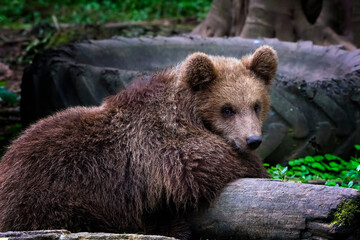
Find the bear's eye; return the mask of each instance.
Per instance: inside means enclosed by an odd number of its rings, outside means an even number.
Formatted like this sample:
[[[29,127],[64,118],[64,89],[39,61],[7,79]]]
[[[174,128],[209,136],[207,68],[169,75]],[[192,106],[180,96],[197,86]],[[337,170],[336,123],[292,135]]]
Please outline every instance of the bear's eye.
[[[260,111],[260,105],[256,103],[254,106],[254,110],[256,114],[257,112],[257,115]]]
[[[234,114],[235,116],[235,112],[231,107],[227,106],[223,106],[225,107],[222,107],[221,112],[222,116],[226,118],[229,118],[233,116]]]

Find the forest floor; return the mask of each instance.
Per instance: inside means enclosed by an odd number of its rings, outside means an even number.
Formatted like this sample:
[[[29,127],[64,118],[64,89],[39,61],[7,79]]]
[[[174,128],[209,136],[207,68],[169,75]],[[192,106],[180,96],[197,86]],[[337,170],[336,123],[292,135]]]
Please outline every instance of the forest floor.
[[[29,29],[24,29],[20,30],[5,28],[0,28],[0,94],[16,96],[16,101],[7,101],[1,97],[0,100],[0,156],[4,149],[14,137],[16,137],[22,130],[20,114],[21,88],[21,81],[24,69],[27,65],[31,64],[32,60],[36,54],[40,54],[50,48],[56,48],[64,44],[79,42],[94,39],[108,39],[114,36],[136,37],[147,36],[170,36],[188,33],[199,23],[197,18],[188,18],[173,20],[158,20],[146,22],[134,22],[112,23],[101,25],[63,25],[57,26],[41,23]]]

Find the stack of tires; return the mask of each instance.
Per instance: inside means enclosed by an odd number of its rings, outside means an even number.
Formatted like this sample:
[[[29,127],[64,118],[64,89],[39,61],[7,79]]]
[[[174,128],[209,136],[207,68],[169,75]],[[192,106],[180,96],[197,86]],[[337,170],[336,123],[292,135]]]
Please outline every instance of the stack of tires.
[[[341,50],[338,46],[324,47],[314,45],[310,42],[281,42],[276,39],[266,39],[256,40],[237,38],[204,38],[189,36],[180,37],[131,38],[116,37],[110,40],[92,41],[65,46],[55,50],[50,50],[34,59],[33,63],[25,69],[22,84],[21,114],[24,127],[39,119],[67,107],[81,105],[85,106],[100,105],[104,98],[121,90],[133,79],[142,76],[148,76],[153,72],[175,64],[192,52],[201,51],[208,54],[239,57],[252,52],[261,45],[266,44],[273,46],[278,53],[279,67],[272,90],[272,109],[263,129],[264,141],[258,150],[268,164],[285,163],[291,159],[310,155],[330,153],[346,158],[354,153],[354,145],[360,143],[360,51],[350,52]]]

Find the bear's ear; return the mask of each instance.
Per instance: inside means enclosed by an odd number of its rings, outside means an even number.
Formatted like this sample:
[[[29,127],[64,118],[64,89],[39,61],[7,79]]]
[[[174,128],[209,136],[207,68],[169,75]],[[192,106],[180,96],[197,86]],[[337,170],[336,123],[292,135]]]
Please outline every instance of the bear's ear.
[[[276,73],[278,64],[278,60],[277,55],[275,51],[272,47],[268,46],[265,45],[257,49],[254,54],[249,57],[249,58],[245,60],[245,66],[255,73],[258,76],[265,81],[266,84],[270,84]]]
[[[192,54],[185,59],[183,66],[183,80],[194,90],[198,90],[206,86],[210,83],[217,78],[217,72],[215,67],[212,61],[207,55],[203,53],[198,52]]]

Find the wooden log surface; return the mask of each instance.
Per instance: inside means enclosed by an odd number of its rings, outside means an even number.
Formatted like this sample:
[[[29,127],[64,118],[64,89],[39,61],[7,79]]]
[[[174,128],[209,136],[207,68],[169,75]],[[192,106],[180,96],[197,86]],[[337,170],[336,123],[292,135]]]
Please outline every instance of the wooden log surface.
[[[353,240],[360,239],[360,214],[356,211],[360,211],[360,191],[352,189],[297,183],[282,182],[277,180],[263,179],[239,179],[229,184],[210,206],[205,206],[189,218],[195,235],[193,239],[273,239],[281,240],[300,239],[330,239]],[[124,234],[80,233],[71,233],[65,230],[51,230],[47,231],[13,232],[0,233],[0,239],[13,240],[41,240],[45,239],[62,240],[82,240],[91,239],[95,240],[134,239],[150,240],[157,239],[174,239],[159,236]],[[342,208],[344,202],[351,202],[357,207],[348,213],[347,225],[329,224],[333,221],[333,213]]]
[[[66,230],[38,230],[34,231],[26,231],[10,232],[6,232],[0,233],[0,239],[3,240],[176,240],[175,238],[162,236],[152,235],[133,234],[129,234],[123,233],[125,234],[103,233],[90,233],[86,232],[72,233]]]
[[[191,221],[195,231],[203,239],[207,238],[214,239],[360,239],[359,229],[359,214],[354,213],[354,218],[349,219],[349,225],[339,227],[339,224],[330,225],[333,220],[332,216],[336,209],[340,207],[344,201],[352,201],[356,204],[359,204],[360,191],[353,189],[323,186],[299,183],[283,182],[277,180],[261,179],[240,179],[229,184],[209,207],[204,208],[192,217]],[[360,206],[357,206],[358,211]]]

